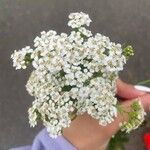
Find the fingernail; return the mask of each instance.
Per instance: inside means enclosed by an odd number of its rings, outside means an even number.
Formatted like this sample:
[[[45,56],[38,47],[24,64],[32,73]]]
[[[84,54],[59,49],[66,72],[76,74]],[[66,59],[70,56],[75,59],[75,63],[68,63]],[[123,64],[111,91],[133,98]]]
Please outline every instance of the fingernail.
[[[135,89],[145,92],[150,92],[150,88],[142,85],[135,85],[135,87],[134,85]]]

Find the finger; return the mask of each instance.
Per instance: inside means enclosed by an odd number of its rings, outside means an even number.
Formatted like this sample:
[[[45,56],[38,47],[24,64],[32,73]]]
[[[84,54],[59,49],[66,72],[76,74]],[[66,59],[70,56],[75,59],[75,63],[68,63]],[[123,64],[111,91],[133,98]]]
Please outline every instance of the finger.
[[[150,111],[150,94],[146,94],[146,95],[139,97],[139,99],[141,102],[143,106],[145,111],[148,112]]]
[[[143,95],[147,93],[142,91],[136,89],[135,87],[134,89],[134,86],[130,84],[128,84],[124,82],[119,79],[117,81],[117,95],[119,98],[126,99],[133,99]]]
[[[138,98],[130,100],[127,101],[122,103],[122,106],[126,108],[125,109],[130,106],[133,102],[133,101],[138,100],[140,101],[143,107],[146,112],[150,111],[150,94],[146,94],[142,96],[139,96]]]

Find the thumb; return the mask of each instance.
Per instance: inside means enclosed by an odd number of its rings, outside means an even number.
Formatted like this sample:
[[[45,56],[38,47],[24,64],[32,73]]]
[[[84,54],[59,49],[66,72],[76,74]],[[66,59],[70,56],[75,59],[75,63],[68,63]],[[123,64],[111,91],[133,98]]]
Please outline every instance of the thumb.
[[[141,96],[145,94],[147,93],[136,89],[133,85],[129,84],[126,83],[119,79],[117,81],[117,97],[121,98],[122,99],[133,99],[139,97],[137,96]]]
[[[150,94],[146,94],[140,97],[139,98],[139,99],[141,102],[143,106],[145,111],[148,112],[150,111]]]

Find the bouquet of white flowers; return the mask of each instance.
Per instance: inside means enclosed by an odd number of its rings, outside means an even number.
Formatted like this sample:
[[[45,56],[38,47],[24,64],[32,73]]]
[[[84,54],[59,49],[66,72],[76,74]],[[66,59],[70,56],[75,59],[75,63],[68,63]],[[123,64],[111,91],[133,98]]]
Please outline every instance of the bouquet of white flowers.
[[[34,50],[28,46],[18,51],[15,50],[11,57],[13,60],[13,66],[17,69],[26,69],[31,63],[34,69],[27,83],[26,87],[29,94],[35,97],[31,108],[29,108],[29,124],[34,127],[37,123],[38,120],[42,121],[44,125],[47,129],[51,137],[56,137],[61,134],[62,129],[70,126],[71,121],[78,115],[82,115],[83,113],[87,113],[96,119],[97,119],[100,125],[105,126],[113,122],[118,113],[118,101],[115,96],[116,92],[116,81],[118,78],[119,71],[123,70],[123,67],[129,57],[133,55],[133,50],[131,46],[123,47],[117,43],[111,42],[109,38],[99,33],[93,34],[86,28],[83,26],[89,26],[91,22],[89,15],[82,12],[78,13],[71,13],[69,16],[69,20],[68,24],[72,29],[71,34],[61,33],[59,36],[55,31],[51,30],[47,32],[41,32],[41,36],[34,39]],[[121,123],[122,129],[128,132],[138,127],[143,122],[145,113],[142,106],[138,101],[133,104],[133,114],[131,120],[129,117],[129,122],[125,122]]]

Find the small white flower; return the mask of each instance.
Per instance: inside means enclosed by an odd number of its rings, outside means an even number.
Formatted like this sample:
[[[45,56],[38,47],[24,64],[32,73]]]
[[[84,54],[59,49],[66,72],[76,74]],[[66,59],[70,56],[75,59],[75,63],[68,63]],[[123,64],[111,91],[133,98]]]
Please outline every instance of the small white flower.
[[[81,32],[84,36],[88,37],[92,36],[92,35],[91,31],[90,31],[83,27],[81,27],[80,29],[79,27],[79,32]]]
[[[68,26],[71,26],[73,28],[78,28],[84,25],[85,25],[89,26],[91,22],[91,18],[90,20],[89,15],[82,12],[78,13],[79,12],[75,13],[71,13],[69,16],[69,20],[70,19],[68,23]]]
[[[17,69],[26,69],[27,65],[27,61],[25,60],[28,53],[29,55],[30,57],[30,55],[33,51],[34,50],[29,47],[30,46],[25,46],[27,47],[20,49],[22,50],[17,51],[15,50],[13,54],[12,53],[11,57],[13,60],[13,66]]]

